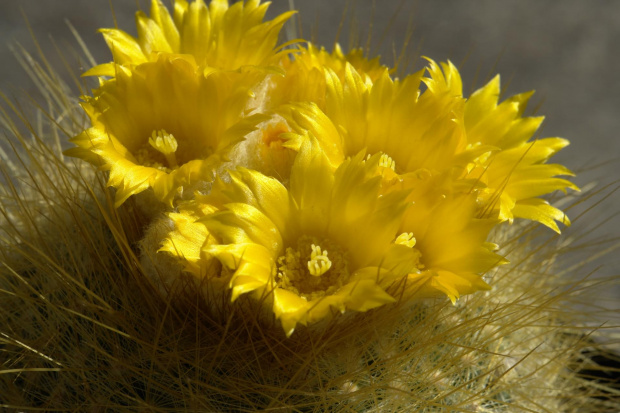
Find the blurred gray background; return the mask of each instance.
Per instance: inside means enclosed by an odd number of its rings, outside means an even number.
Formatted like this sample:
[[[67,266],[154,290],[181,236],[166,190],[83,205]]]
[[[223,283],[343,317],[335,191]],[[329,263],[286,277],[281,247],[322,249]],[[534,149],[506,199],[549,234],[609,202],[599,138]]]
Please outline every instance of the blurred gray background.
[[[620,178],[620,1],[482,0],[475,1],[377,0],[374,9],[372,0],[345,1],[341,0],[295,0],[304,36],[330,48],[344,15],[345,21],[339,40],[345,49],[352,39],[350,33],[358,33],[363,46],[371,31],[370,51],[383,55],[384,64],[394,64],[393,50],[401,51],[409,28],[413,29],[408,55],[414,58],[414,69],[420,69],[424,63],[420,56],[428,56],[436,60],[451,59],[462,70],[465,94],[482,85],[495,73],[501,73],[503,86],[508,85],[505,96],[534,89],[536,93],[529,107],[541,106],[537,113],[547,116],[539,137],[560,136],[570,140],[572,144],[553,159],[580,173],[575,181],[582,186],[594,181],[608,183]],[[110,4],[114,7],[119,27],[135,35],[133,15],[138,6],[148,11],[150,0],[0,0],[0,89],[10,96],[22,94],[24,90],[36,97],[36,90],[11,53],[9,45],[18,42],[31,52],[35,49],[21,10],[27,17],[34,32],[51,62],[63,72],[62,63],[50,39],[67,55],[74,70],[82,70],[69,51],[78,47],[64,20],[68,19],[81,35],[99,63],[111,58],[96,28],[115,26]],[[605,248],[596,241],[619,237],[620,232],[620,191],[616,191],[592,212],[582,216],[583,205],[570,210],[569,215],[576,222],[565,233],[581,241],[585,233],[590,246],[586,251],[590,256]],[[614,276],[620,273],[620,251],[605,257],[599,275]],[[289,8],[290,0],[275,0],[270,9],[271,16]],[[616,293],[609,298],[617,301],[620,294]]]

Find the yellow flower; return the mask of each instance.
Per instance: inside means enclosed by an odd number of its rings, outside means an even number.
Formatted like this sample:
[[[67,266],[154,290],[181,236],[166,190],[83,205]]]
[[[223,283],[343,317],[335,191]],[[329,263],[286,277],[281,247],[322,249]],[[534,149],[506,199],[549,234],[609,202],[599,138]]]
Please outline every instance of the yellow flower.
[[[248,81],[244,73],[230,72],[213,72],[206,76],[198,68],[191,58],[178,55],[160,55],[158,60],[133,67],[116,66],[116,77],[106,82],[90,97],[86,97],[83,106],[91,120],[92,126],[71,140],[79,147],[68,150],[67,154],[100,164],[102,168],[110,171],[108,185],[116,188],[116,206],[120,205],[130,196],[151,188],[158,199],[170,203],[183,187],[210,180],[214,170],[224,161],[229,150],[244,138],[265,117],[256,115],[243,118],[245,105],[248,99]]]
[[[334,49],[331,53],[307,41],[307,46],[298,45],[296,52],[282,58],[281,65],[284,69],[286,76],[274,78],[274,85],[271,94],[271,106],[276,107],[282,104],[293,102],[314,102],[322,109],[324,109],[327,83],[324,70],[329,69],[341,80],[345,78],[346,65],[350,64],[361,76],[371,81],[376,80],[388,69],[380,64],[378,56],[372,59],[365,59],[362,49],[355,49],[345,55],[338,43],[334,43]]]
[[[336,311],[365,311],[396,300],[385,291],[395,282],[401,280],[416,269],[419,253],[414,249],[394,242],[406,207],[406,193],[395,192],[379,198],[380,178],[376,176],[380,156],[373,156],[367,161],[360,155],[343,163],[334,173],[325,155],[313,139],[302,145],[292,169],[289,190],[277,180],[251,170],[241,169],[231,173],[231,182],[213,190],[217,202],[226,202],[224,211],[213,214],[204,220],[209,232],[221,241],[221,245],[210,245],[205,249],[234,271],[230,283],[233,301],[242,294],[253,292],[258,296],[269,295],[273,300],[273,311],[289,336],[298,324],[306,325],[325,318]]]
[[[465,126],[467,131],[468,143],[472,146],[494,146],[496,150],[477,160],[470,172],[470,176],[487,184],[480,197],[488,211],[495,209],[500,219],[512,221],[514,217],[524,218],[537,221],[560,233],[556,220],[570,226],[570,222],[562,211],[549,205],[548,202],[537,197],[559,190],[564,191],[568,188],[578,190],[577,186],[565,179],[557,178],[558,175],[573,175],[571,171],[561,165],[545,163],[550,157],[569,144],[568,140],[557,138],[548,138],[529,141],[542,122],[544,117],[522,117],[532,92],[516,95],[498,104],[500,90],[499,75],[485,86],[472,94],[465,106]]]
[[[245,66],[264,66],[277,64],[283,52],[274,50],[281,28],[294,12],[283,13],[272,20],[263,22],[269,3],[260,4],[260,0],[240,1],[229,7],[228,0],[212,0],[207,8],[203,0],[196,0],[190,4],[185,0],[175,0],[173,17],[159,0],[152,0],[150,18],[140,11],[136,15],[136,20],[138,35],[137,39],[119,29],[100,29],[113,55],[114,63],[124,65],[136,65],[156,60],[159,53],[187,54],[193,56],[199,66],[225,70],[236,70]],[[100,76],[115,76],[116,70],[112,62],[91,68],[85,75]]]
[[[434,197],[451,191],[450,187],[440,189],[446,177],[458,176],[466,171],[467,164],[476,157],[474,153],[466,150],[467,143],[462,115],[464,100],[453,94],[451,90],[434,85],[444,79],[441,73],[435,74],[438,79],[427,80],[428,90],[421,94],[419,90],[423,72],[418,72],[399,80],[393,80],[385,69],[374,83],[367,77],[362,76],[349,64],[345,64],[345,75],[342,81],[337,73],[329,69],[325,70],[328,84],[324,111],[312,101],[287,105],[278,110],[294,132],[285,136],[287,140],[285,146],[295,150],[310,136],[316,137],[327,154],[332,165],[336,167],[345,159],[363,150],[371,155],[380,154],[382,171],[387,186],[396,184],[414,188],[418,196],[415,200],[420,200],[427,191],[437,192]]]
[[[521,118],[530,94],[518,95],[498,105],[499,83],[497,78],[467,100],[463,97],[461,79],[457,69],[450,62],[439,65],[429,59],[428,78],[421,71],[408,76],[401,81],[391,79],[386,69],[374,82],[367,76],[363,76],[346,62],[344,80],[334,70],[326,69],[326,93],[324,108],[312,101],[283,105],[278,111],[286,120],[293,133],[281,135],[286,141],[283,146],[295,150],[311,136],[316,137],[335,168],[345,159],[364,149],[370,154],[381,153],[382,163],[385,187],[412,188],[412,200],[430,205],[444,195],[474,192],[478,194],[479,216],[511,221],[516,217],[536,220],[559,232],[555,219],[570,224],[564,213],[538,197],[557,190],[577,189],[576,185],[556,175],[571,175],[570,171],[561,165],[545,164],[549,157],[568,144],[565,139],[551,138],[528,142],[543,118]],[[420,93],[420,81],[425,83],[427,90]]]
[[[361,75],[373,81],[388,69],[379,63],[379,57],[370,60],[364,58],[362,49],[356,49],[345,55],[338,44],[334,44],[334,52],[328,53],[323,47],[319,48],[308,41],[306,48],[300,44],[295,52],[283,57],[281,63],[285,76],[273,76],[268,91],[268,99],[265,109],[275,109],[291,102],[311,102],[319,108],[324,109],[327,84],[326,77],[326,69],[332,70],[340,79],[344,78],[346,65],[351,64]],[[276,122],[266,130],[261,141],[258,146],[259,157],[265,163],[263,170],[267,173],[287,178],[295,155],[283,134],[291,131],[284,121]]]
[[[490,251],[497,247],[486,242],[489,232],[498,222],[497,220],[477,219],[476,198],[474,194],[446,197],[429,208],[417,203],[409,207],[403,219],[401,231],[409,237],[405,240],[420,251],[420,272],[409,274],[408,281],[409,290],[419,297],[427,297],[443,293],[448,296],[453,303],[462,295],[490,288],[480,275],[499,265],[507,263],[506,259]]]

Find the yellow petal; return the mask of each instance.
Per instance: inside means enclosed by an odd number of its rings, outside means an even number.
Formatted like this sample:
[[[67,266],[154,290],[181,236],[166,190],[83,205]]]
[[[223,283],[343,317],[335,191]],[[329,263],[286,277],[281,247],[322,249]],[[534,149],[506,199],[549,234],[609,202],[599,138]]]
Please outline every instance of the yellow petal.
[[[124,31],[117,29],[100,29],[109,48],[113,56],[115,63],[120,64],[130,63],[135,64],[145,63],[147,60],[138,42],[138,41]]]
[[[327,224],[325,217],[329,215],[330,196],[332,189],[334,178],[331,166],[327,157],[315,140],[312,139],[303,143],[292,168],[290,180],[290,193],[300,217],[300,226],[302,231],[310,233],[319,233],[324,232]]]
[[[156,21],[147,17],[143,12],[140,11],[136,13],[136,23],[138,35],[138,41],[145,56],[148,56],[155,52],[171,53],[174,51],[168,42],[162,29]]]
[[[83,77],[96,76],[108,76],[113,77],[116,73],[116,69],[114,63],[104,63],[106,64],[101,64],[93,67],[82,74]]]
[[[173,19],[167,9],[160,0],[152,0],[151,4],[150,17],[161,29],[168,45],[169,45],[170,49],[176,53],[180,52],[180,35]],[[175,9],[177,9],[177,3],[179,3],[179,7],[181,7],[182,2],[175,1]]]
[[[308,310],[309,304],[306,300],[291,292],[280,288],[275,288],[273,291],[273,300],[274,298],[273,310],[276,317],[281,323],[287,337],[291,336],[297,324],[304,316]]]
[[[559,221],[565,225],[570,226],[570,221],[564,212],[550,205],[547,201],[536,198],[524,199],[517,202],[513,210],[514,216],[516,217],[528,219],[539,222],[558,233],[561,232],[555,221]]]
[[[274,269],[274,264],[272,260],[270,251],[261,245],[250,243],[238,243],[240,244],[217,245],[209,245],[204,250],[218,259],[222,264],[231,269],[235,270],[230,282],[230,286],[232,290],[232,301],[236,300],[238,296],[255,290],[261,288],[270,284]]]
[[[321,148],[326,154],[333,168],[336,168],[344,159],[343,139],[336,127],[331,121],[319,108],[315,103],[309,102],[293,104],[284,106],[278,109],[278,113],[286,119],[288,124],[296,133],[285,134],[283,137],[287,139],[285,146],[292,149],[299,151],[303,142],[312,138],[316,139]]]
[[[233,183],[232,190],[236,190],[236,194],[231,198],[251,205],[263,211],[270,220],[277,228],[281,234],[286,230],[290,212],[288,193],[285,187],[276,179],[267,177],[255,171],[243,168],[239,168],[235,171],[231,171],[230,175]],[[219,185],[223,185],[220,180]]]
[[[338,297],[342,297],[347,308],[357,311],[364,312],[369,310],[386,304],[395,302],[397,300],[387,293],[372,280],[359,280],[345,285],[337,294]]]

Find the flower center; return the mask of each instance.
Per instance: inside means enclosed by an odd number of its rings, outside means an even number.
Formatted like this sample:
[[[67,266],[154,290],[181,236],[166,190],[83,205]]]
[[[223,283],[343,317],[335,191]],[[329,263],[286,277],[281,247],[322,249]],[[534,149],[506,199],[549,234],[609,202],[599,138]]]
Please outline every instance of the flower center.
[[[384,153],[382,153],[380,157],[379,164],[380,167],[389,168],[393,171],[395,171],[396,166],[395,162],[391,157]]]
[[[178,147],[178,143],[172,134],[167,133],[164,129],[156,131],[153,131],[151,136],[148,142],[154,149],[164,155],[167,161],[170,168],[174,168],[178,166],[176,158],[175,153]]]
[[[311,253],[310,261],[308,261],[307,266],[310,274],[316,277],[320,277],[332,267],[332,263],[327,256],[328,252],[327,250],[323,251],[322,252],[321,247],[311,243],[312,252]]]
[[[280,122],[275,125],[271,124],[267,126],[265,130],[262,133],[262,142],[268,147],[278,149],[282,149],[282,144],[286,141],[282,139],[281,140],[280,135],[284,133],[291,132],[284,122]]]
[[[328,239],[319,239],[315,237],[303,236],[298,239],[297,248],[287,247],[283,255],[277,259],[277,283],[278,287],[292,291],[308,300],[319,298],[333,293],[348,282],[349,276],[347,253],[339,246]]]
[[[381,175],[387,178],[388,177],[392,178],[392,177],[396,176],[396,162],[387,154],[383,152],[379,151],[378,153],[380,154],[378,166],[381,168],[380,171]],[[370,159],[371,155],[368,154],[366,159]]]
[[[151,167],[168,172],[178,167],[178,163],[176,155],[178,147],[178,143],[174,136],[163,129],[153,131],[151,136],[145,144],[136,152],[135,157],[140,165]]]

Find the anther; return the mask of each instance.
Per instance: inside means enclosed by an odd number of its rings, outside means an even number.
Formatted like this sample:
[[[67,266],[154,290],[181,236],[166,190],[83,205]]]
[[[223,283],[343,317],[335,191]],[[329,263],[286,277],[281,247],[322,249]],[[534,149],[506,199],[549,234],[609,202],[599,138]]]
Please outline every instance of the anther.
[[[314,244],[311,244],[312,251],[311,254],[310,259],[307,264],[308,269],[311,275],[318,277],[322,275],[330,269],[332,265],[332,263],[327,256],[328,252],[326,251],[328,250],[322,251],[320,247]]]
[[[416,243],[416,239],[414,238],[413,233],[402,233],[396,238],[395,243],[398,244],[404,245],[410,248],[414,247]]]
[[[167,133],[164,129],[156,131],[153,131],[151,136],[149,139],[149,144],[156,150],[161,153],[165,156],[170,168],[174,168],[177,167],[177,162],[176,158],[175,153],[178,147],[178,143],[172,134]]]
[[[394,172],[395,170],[395,162],[391,157],[384,153],[380,156],[379,165],[379,166],[392,169]]]

